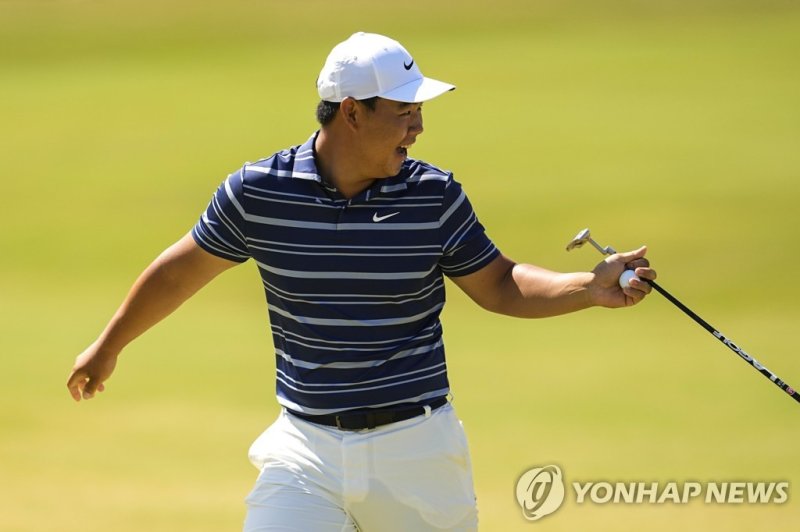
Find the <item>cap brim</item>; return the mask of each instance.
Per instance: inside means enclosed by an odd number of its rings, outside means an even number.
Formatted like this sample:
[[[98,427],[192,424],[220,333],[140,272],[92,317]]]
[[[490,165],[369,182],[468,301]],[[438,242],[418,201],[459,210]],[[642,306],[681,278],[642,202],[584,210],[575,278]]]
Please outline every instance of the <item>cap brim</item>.
[[[433,79],[424,77],[400,86],[379,96],[385,99],[408,103],[418,103],[430,100],[456,88],[454,85]]]

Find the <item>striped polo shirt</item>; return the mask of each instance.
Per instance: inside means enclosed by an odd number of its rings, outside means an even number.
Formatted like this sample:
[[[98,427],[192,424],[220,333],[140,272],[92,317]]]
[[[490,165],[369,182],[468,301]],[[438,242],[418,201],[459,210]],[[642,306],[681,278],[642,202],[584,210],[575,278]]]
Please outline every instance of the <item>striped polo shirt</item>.
[[[440,315],[445,302],[443,275],[460,276],[475,272],[493,260],[500,253],[486,235],[459,183],[450,174],[422,161],[407,159],[396,177],[375,180],[372,186],[348,200],[317,174],[314,146],[317,132],[307,142],[243,167],[224,180],[191,233],[199,246],[217,256],[241,263],[252,257],[259,269],[265,290],[276,359],[278,402],[288,409],[312,415],[419,402],[449,393]]]

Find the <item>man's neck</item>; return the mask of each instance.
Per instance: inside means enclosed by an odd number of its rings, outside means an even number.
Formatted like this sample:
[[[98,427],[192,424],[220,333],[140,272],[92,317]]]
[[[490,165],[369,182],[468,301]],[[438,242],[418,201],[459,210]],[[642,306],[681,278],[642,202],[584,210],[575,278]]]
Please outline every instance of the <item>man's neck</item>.
[[[352,156],[352,151],[345,148],[343,144],[337,141],[336,136],[329,133],[323,128],[319,132],[315,141],[316,164],[318,173],[323,180],[333,185],[341,195],[348,199],[355,196],[372,185],[376,179],[359,175],[357,161]]]

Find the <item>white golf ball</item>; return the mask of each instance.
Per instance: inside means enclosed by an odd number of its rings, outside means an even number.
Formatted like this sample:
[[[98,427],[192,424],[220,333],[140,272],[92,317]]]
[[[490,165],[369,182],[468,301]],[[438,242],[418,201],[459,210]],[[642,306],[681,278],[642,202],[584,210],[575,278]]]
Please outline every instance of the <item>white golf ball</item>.
[[[626,270],[619,276],[619,284],[623,289],[630,286],[630,282],[633,278],[639,280],[638,276],[634,272],[633,270]]]

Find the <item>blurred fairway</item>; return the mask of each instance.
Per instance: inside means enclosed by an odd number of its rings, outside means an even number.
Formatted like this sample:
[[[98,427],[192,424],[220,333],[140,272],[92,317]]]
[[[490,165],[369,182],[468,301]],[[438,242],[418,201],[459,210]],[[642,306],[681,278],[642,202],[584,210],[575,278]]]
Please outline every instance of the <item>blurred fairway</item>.
[[[456,172],[494,241],[511,257],[560,270],[589,269],[600,257],[591,249],[564,253],[565,243],[587,225],[599,241],[623,250],[647,243],[662,285],[784,379],[800,388],[797,225],[800,220],[800,9],[795,2],[616,2],[410,1],[397,4],[358,2],[0,0],[0,174],[3,182],[0,277],[0,349],[5,384],[0,395],[0,531],[239,531],[246,496],[256,475],[245,454],[250,443],[276,415],[273,354],[256,269],[251,263],[228,273],[127,349],[105,394],[89,403],[73,404],[63,386],[74,358],[100,331],[137,275],[159,252],[191,227],[220,181],[240,164],[304,141],[314,129],[315,77],[329,49],[357,29],[386,33],[404,42],[427,75],[456,83],[459,90],[426,105],[426,131],[411,154]],[[800,407],[657,294],[635,309],[590,312],[530,322],[486,314],[450,287],[444,321],[455,404],[470,437],[483,531],[792,530],[798,525]],[[531,466],[559,463],[568,480],[791,481],[791,499],[784,505],[578,505],[569,499],[559,512],[535,524],[525,522],[513,496],[516,479]]]

